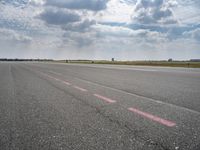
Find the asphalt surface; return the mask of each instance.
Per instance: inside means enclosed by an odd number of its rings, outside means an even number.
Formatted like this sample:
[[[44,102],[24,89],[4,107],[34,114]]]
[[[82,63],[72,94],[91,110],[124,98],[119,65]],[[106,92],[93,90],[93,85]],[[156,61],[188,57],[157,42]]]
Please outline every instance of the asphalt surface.
[[[65,150],[130,150],[200,150],[200,69],[178,68],[146,67],[99,65],[40,63],[0,62],[0,149],[5,150]]]

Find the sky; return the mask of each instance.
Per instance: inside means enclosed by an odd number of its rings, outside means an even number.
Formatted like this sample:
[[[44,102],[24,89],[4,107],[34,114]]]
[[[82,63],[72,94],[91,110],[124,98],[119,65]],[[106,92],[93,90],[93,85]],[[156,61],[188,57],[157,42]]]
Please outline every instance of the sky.
[[[39,58],[62,59],[105,59],[109,60],[114,57],[117,60],[162,60],[170,58],[178,60],[184,60],[200,58],[200,0],[0,0],[0,58]]]

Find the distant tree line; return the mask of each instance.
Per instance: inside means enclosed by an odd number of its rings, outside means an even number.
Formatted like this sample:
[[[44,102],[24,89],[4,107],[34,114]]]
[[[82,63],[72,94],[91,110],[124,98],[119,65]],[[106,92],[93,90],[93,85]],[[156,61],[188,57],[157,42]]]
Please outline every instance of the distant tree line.
[[[0,61],[53,61],[53,59],[17,59],[19,58],[12,59],[4,58],[0,58]]]
[[[190,59],[191,62],[200,62],[200,59]]]

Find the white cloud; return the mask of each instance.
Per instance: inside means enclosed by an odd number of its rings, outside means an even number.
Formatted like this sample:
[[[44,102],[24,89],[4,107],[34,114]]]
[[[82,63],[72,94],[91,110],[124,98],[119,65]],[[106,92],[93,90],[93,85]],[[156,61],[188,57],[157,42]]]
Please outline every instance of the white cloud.
[[[199,50],[200,46],[199,38],[200,28],[198,18],[199,11],[195,5],[199,4],[197,0],[192,0],[193,4],[186,0],[109,0],[20,0],[0,1],[1,12],[0,13],[0,53],[1,57],[5,56],[20,57],[20,55],[24,57],[28,57],[73,58],[75,59],[88,58],[110,59],[112,57],[119,59],[166,59],[170,57],[177,59],[188,59],[200,54]]]
[[[188,38],[193,38],[200,42],[200,28],[198,28],[191,31],[185,32],[182,34]]]
[[[19,33],[13,30],[5,29],[0,29],[0,40],[3,41],[8,41],[6,42],[10,41],[16,43],[21,43],[26,44],[31,42],[32,40],[32,38],[25,35]]]
[[[94,20],[85,19],[85,20],[73,23],[68,24],[64,26],[63,27],[64,30],[76,32],[90,32],[91,28],[90,28],[91,26],[96,24],[96,21]]]
[[[138,0],[135,6],[134,13],[133,11],[132,21],[136,23],[143,24],[176,24],[177,22],[178,21],[174,18],[172,9],[170,9],[176,5],[177,5],[176,1],[166,0]]]
[[[101,12],[99,16],[95,18],[99,21],[102,22],[129,22],[131,19],[131,17],[130,17],[132,13],[134,5],[134,3],[127,3],[127,0],[110,0],[107,5],[107,9],[105,11]]]
[[[45,3],[45,1],[43,0],[29,0],[29,4],[37,6],[44,5]]]

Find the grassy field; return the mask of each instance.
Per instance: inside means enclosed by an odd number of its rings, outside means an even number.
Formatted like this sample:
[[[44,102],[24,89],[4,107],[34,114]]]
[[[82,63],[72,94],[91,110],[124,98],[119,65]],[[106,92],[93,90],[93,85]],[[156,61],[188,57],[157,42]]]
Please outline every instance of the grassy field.
[[[195,68],[200,68],[200,62],[181,61],[175,61],[171,62],[165,61],[114,61],[98,60],[67,60],[69,61],[63,60],[58,60],[60,61],[56,61],[54,62],[69,63],[74,63],[91,64],[105,64],[122,65],[130,65],[147,66],[155,66],[172,67],[178,67]]]

